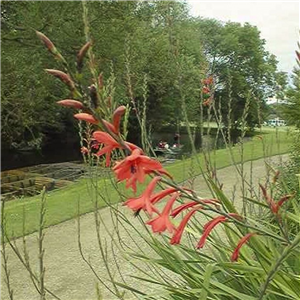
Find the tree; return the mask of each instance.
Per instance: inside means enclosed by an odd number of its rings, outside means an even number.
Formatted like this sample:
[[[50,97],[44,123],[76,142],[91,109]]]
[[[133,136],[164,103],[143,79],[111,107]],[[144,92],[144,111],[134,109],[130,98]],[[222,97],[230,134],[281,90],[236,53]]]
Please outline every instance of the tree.
[[[284,117],[288,123],[289,124],[294,125],[298,128],[300,129],[300,69],[294,68],[292,78],[292,85],[287,88],[286,93],[286,99],[287,103],[281,105],[280,109]]]
[[[275,74],[277,61],[274,56],[268,53],[264,47],[265,41],[260,38],[260,34],[257,28],[247,23],[243,24],[229,22],[225,24],[215,20],[197,19],[198,24],[202,37],[204,49],[211,66],[210,72],[214,75],[216,82],[215,99],[221,103],[222,120],[228,127],[229,116],[232,121],[233,130],[239,126],[244,110],[246,106],[247,98],[251,98],[249,105],[247,117],[247,125],[252,128],[259,123],[258,110],[264,106],[264,102],[267,97],[274,92],[275,84]],[[227,104],[231,102],[231,107]]]

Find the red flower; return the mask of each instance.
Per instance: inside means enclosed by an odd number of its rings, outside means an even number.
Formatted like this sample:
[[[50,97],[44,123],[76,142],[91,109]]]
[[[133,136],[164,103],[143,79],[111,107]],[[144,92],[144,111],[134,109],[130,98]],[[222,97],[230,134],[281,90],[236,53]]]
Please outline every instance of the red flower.
[[[208,236],[214,227],[220,223],[223,222],[227,221],[228,218],[225,216],[218,216],[210,221],[204,225],[203,229],[203,233],[201,238],[197,246],[198,249],[203,247],[205,243]]]
[[[219,200],[215,199],[199,199],[199,201],[194,201],[183,204],[174,209],[171,214],[172,217],[175,217],[184,210],[197,205],[206,204],[211,204],[217,207],[218,209],[219,205],[216,203],[219,203]],[[198,209],[202,209],[204,207],[200,206],[199,205]]]
[[[260,183],[259,185],[262,191],[263,195],[271,210],[274,214],[278,214],[280,208],[283,204],[286,201],[295,196],[293,195],[295,194],[286,195],[281,198],[280,199],[277,203],[275,202],[273,198],[268,195],[266,189]]]
[[[210,89],[208,87],[204,86],[202,90],[203,93],[205,94],[209,94],[210,93]]]
[[[145,175],[150,173],[154,171],[159,171],[163,170],[162,166],[159,162],[152,159],[147,156],[143,155],[141,149],[135,149],[130,156],[128,156],[123,160],[121,162],[117,162],[113,170],[115,172],[117,179],[121,181],[126,180],[126,188],[132,187],[135,193],[136,191],[136,183],[137,181],[141,183],[144,182]]]
[[[203,80],[203,84],[205,85],[209,85],[213,83],[213,77],[211,76]]]
[[[114,149],[121,148],[121,145],[108,134],[108,133],[100,131],[95,131],[93,134],[93,138],[98,142],[105,145],[100,151],[98,151],[96,155],[99,156],[106,154],[106,166],[107,168],[110,164],[111,153]]]
[[[129,198],[123,205],[127,206],[134,211],[138,211],[142,209],[142,210],[147,211],[151,216],[153,212],[154,211],[158,213],[158,211],[153,205],[151,202],[151,197],[157,183],[161,178],[161,177],[156,176],[158,177],[154,177],[147,187],[145,191],[138,197],[133,198]]]
[[[93,134],[93,138],[98,142],[91,147],[95,148],[98,147],[99,149],[99,144],[103,144],[105,145],[96,155],[100,156],[104,154],[106,154],[106,166],[107,168],[110,164],[111,152],[116,149],[119,148],[125,148],[115,140],[112,136],[105,132],[101,131],[95,131]],[[128,142],[124,142],[125,145],[132,151],[136,149],[140,149],[135,145],[133,144]]]
[[[191,210],[182,220],[180,224],[175,232],[175,233],[172,237],[170,241],[170,244],[179,244],[185,227],[187,223],[195,212],[200,208],[196,208],[192,210]]]
[[[79,114],[75,114],[74,116],[76,119],[85,121],[89,123],[96,124],[97,124],[100,122],[91,115],[86,113],[77,113]]]
[[[167,230],[171,233],[173,233],[173,232],[176,228],[172,223],[169,218],[170,212],[174,203],[179,196],[179,194],[175,193],[168,201],[163,210],[161,214],[145,223],[151,226],[152,226],[152,231],[161,233]]]
[[[232,254],[231,259],[231,261],[237,261],[238,257],[239,257],[239,253],[240,249],[252,236],[258,234],[256,233],[249,233],[247,234],[243,237],[239,241],[237,246]]]
[[[209,106],[210,105],[212,101],[212,97],[210,97],[202,103],[204,107],[205,106]]]
[[[175,188],[169,188],[164,190],[163,190],[153,195],[151,199],[151,202],[154,204],[160,201],[160,200],[168,195],[173,193],[177,191],[177,189]]]
[[[57,102],[57,104],[68,107],[72,107],[78,109],[82,109],[84,108],[83,104],[79,101],[70,99],[64,99],[66,100],[61,100]]]
[[[193,201],[194,202],[189,202],[181,205],[176,208],[172,211],[171,216],[174,218],[180,213],[184,210],[189,208],[200,204],[199,202]],[[201,208],[203,207],[199,207],[199,209]]]

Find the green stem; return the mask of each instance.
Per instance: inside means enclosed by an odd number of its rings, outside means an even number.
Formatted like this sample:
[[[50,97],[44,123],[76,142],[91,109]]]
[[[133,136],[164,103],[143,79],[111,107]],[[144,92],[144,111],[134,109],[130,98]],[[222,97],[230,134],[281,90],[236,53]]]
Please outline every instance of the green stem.
[[[291,244],[286,247],[283,252],[279,259],[273,265],[267,277],[265,282],[261,288],[261,292],[259,296],[258,300],[262,300],[265,294],[267,288],[269,284],[278,271],[281,265],[287,258],[292,252],[292,251],[300,242],[300,233],[299,233]]]

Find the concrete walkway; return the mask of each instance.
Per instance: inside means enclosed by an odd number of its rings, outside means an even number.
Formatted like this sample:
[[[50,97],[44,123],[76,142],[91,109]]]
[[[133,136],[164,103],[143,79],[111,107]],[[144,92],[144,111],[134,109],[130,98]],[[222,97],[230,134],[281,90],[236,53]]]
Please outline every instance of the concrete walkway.
[[[77,220],[70,220],[45,230],[45,237],[44,244],[45,250],[46,286],[61,299],[70,300],[83,300],[96,299],[96,281],[95,277],[80,255],[78,248],[77,235]],[[128,279],[130,275],[138,275],[137,271],[126,261],[122,257],[122,251],[111,245],[111,240],[120,238],[116,233],[112,234],[116,219],[112,217],[110,208],[101,209],[100,215],[103,221],[100,230],[101,241],[106,245],[107,259],[117,281],[121,280],[114,263],[119,263],[122,275]],[[95,270],[100,278],[104,280],[107,276],[104,263],[101,257],[96,236],[94,214],[90,213],[80,217],[81,227],[82,247],[87,259],[95,266]],[[34,300],[40,298],[30,280],[29,275],[9,247],[7,247],[11,277],[15,300]],[[223,190],[228,197],[233,198],[237,207],[241,209],[241,181],[235,167],[231,166],[217,171],[217,177],[223,185]],[[256,188],[259,182],[265,182],[267,171],[264,159],[254,161],[245,163],[244,167],[247,179],[251,181]],[[150,253],[145,243],[137,235],[130,226],[123,227],[119,224],[119,235],[129,248],[135,251]],[[37,252],[38,245],[35,233],[26,237],[27,246],[33,270],[38,270]],[[139,232],[146,232],[138,219],[133,217],[132,212],[119,205],[120,210]],[[202,176],[198,176],[195,181],[195,190],[199,192],[199,196],[204,197],[211,196]],[[287,155],[268,158],[268,162],[274,166],[287,159]],[[152,292],[156,287],[143,285],[130,279],[130,281],[136,288]],[[103,300],[116,299],[109,291],[100,286]],[[8,299],[7,290],[3,282],[3,271],[2,273],[2,300]],[[126,228],[134,237],[134,241],[127,235]],[[22,248],[22,238],[15,243]],[[51,296],[47,295],[47,299],[55,299]],[[133,298],[128,294],[127,299]]]

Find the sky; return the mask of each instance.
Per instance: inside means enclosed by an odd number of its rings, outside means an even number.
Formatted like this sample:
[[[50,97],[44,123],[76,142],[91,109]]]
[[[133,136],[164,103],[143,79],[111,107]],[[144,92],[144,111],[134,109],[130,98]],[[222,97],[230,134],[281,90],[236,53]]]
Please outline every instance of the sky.
[[[276,56],[278,61],[278,70],[291,74],[293,67],[296,66],[295,53],[297,49],[297,41],[299,41],[299,5],[300,1],[257,1],[259,0],[249,1],[244,0],[236,1],[217,0],[206,1],[186,0],[190,7],[190,13],[194,16],[199,16],[209,18],[214,18],[223,21],[230,21],[243,23],[247,22],[258,27],[262,38],[266,40],[265,49]]]

